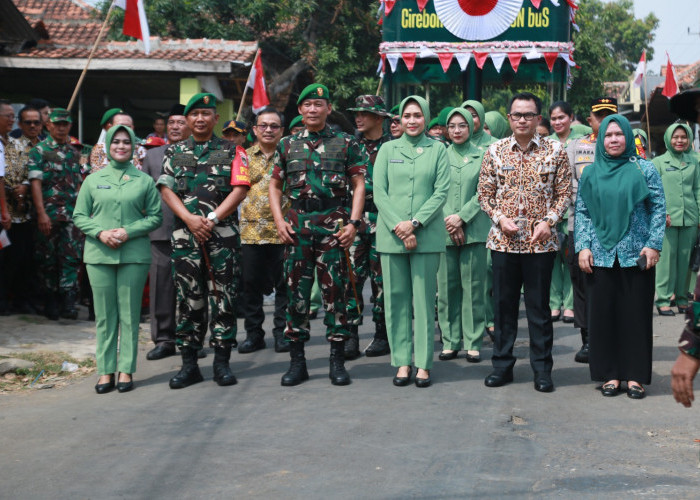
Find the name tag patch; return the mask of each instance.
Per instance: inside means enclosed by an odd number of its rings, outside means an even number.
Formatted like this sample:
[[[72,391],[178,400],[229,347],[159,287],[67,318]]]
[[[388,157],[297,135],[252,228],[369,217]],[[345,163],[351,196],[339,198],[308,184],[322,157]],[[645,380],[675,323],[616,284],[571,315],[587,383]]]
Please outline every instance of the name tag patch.
[[[404,163],[404,160],[398,159],[390,159],[390,163]]]
[[[670,167],[666,168],[666,171],[676,171],[679,169],[676,167]]]
[[[97,185],[97,189],[111,189],[111,186],[109,185]]]
[[[511,166],[505,166],[501,169],[504,171],[511,171],[515,170],[515,167]]]

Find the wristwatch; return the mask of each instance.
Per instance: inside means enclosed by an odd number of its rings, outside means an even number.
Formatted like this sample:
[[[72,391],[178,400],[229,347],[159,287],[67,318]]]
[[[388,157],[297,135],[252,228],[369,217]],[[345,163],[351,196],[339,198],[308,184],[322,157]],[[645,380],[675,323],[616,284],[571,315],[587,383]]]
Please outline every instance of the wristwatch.
[[[411,224],[412,224],[414,229],[417,229],[421,227],[423,225],[415,218],[411,220]]]
[[[550,227],[554,227],[556,223],[555,222],[553,219],[547,216],[548,217],[544,217],[543,221],[547,223]]]
[[[211,221],[214,222],[215,226],[217,223],[218,225],[220,221],[217,216],[215,212],[214,213],[213,211],[209,213],[206,218]]]
[[[349,219],[348,222],[350,224],[354,226],[355,226],[356,229],[360,229],[359,228],[361,224],[361,220],[357,219]]]

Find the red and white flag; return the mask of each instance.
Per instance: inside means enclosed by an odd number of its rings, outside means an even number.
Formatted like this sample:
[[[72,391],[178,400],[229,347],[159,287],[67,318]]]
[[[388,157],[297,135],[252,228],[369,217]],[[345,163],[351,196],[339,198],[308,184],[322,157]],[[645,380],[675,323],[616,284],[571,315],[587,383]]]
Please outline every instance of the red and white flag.
[[[250,72],[246,87],[252,89],[253,93],[253,97],[252,110],[256,114],[271,103],[267,95],[260,50],[259,48],[253,67]]]
[[[114,5],[125,10],[123,29],[123,35],[130,36],[141,40],[144,44],[144,51],[147,55],[150,51],[150,33],[144,7],[144,0],[115,0]]]
[[[635,73],[635,77],[633,82],[636,87],[641,86],[643,79],[644,75],[646,72],[646,50],[644,49],[641,56],[640,60],[636,68]]]
[[[670,57],[667,52],[667,63],[664,87],[662,91],[662,95],[663,95],[670,99],[670,98],[679,93],[679,88],[675,76],[673,66],[670,60]]]

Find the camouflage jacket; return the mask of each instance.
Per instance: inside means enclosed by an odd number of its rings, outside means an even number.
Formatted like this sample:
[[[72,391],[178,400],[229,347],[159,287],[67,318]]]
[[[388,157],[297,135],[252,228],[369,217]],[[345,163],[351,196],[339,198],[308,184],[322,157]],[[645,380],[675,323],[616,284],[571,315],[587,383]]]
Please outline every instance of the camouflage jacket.
[[[164,153],[162,175],[158,178],[157,185],[167,187],[174,191],[181,200],[189,212],[205,217],[217,208],[231,191],[231,172],[232,162],[235,152],[235,146],[228,142],[213,135],[210,140],[205,143],[196,143],[192,137],[169,146]],[[223,225],[229,225],[235,223],[235,213],[219,223]],[[177,229],[179,223],[177,217],[175,223]]]
[[[335,132],[326,125],[320,132],[310,132],[306,129],[295,135],[284,137],[277,147],[271,178],[286,181],[288,195],[292,200],[340,198],[349,196],[349,178],[358,175],[366,175],[369,165],[369,157],[366,151],[354,137],[342,132]]]
[[[33,147],[31,141],[23,135],[19,138],[10,138],[5,150],[6,167],[5,178],[6,187],[8,191],[7,196],[7,204],[13,223],[22,223],[30,220],[31,194],[27,194],[22,203],[18,202],[10,192],[15,187],[22,184],[29,184],[27,167],[28,155]]]
[[[80,170],[80,153],[68,143],[59,144],[50,136],[38,144],[29,152],[27,164],[29,180],[41,179],[42,187],[43,202],[47,214],[52,221],[71,221],[79,188],[82,182],[82,178]]]
[[[381,145],[393,139],[392,135],[386,133],[376,140],[370,140],[364,137],[365,136],[360,137],[359,141],[364,147],[369,156],[369,162],[365,176],[365,199],[372,199],[373,195],[373,183],[372,181],[373,167],[376,157]]]

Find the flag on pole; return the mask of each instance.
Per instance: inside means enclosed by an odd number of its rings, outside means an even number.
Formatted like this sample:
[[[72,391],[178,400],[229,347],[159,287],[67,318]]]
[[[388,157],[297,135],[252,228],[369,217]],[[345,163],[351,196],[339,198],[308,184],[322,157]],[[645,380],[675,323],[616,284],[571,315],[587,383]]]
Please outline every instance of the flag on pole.
[[[670,60],[670,57],[667,52],[667,63],[664,87],[662,91],[662,95],[663,95],[670,99],[670,98],[679,93],[678,85],[675,78],[673,66]]]
[[[150,34],[147,20],[145,12],[143,0],[115,0],[115,6],[122,8],[125,12],[124,16],[123,35],[130,36],[139,39],[144,43],[144,51],[147,55],[150,51]]]
[[[252,89],[253,93],[253,99],[252,108],[254,113],[256,114],[271,103],[267,95],[262,64],[260,48],[258,50],[253,67],[250,72],[246,87]]]
[[[635,77],[633,82],[636,87],[641,86],[643,79],[644,75],[646,72],[646,50],[644,49],[641,56],[640,60],[636,68],[635,73]]]

